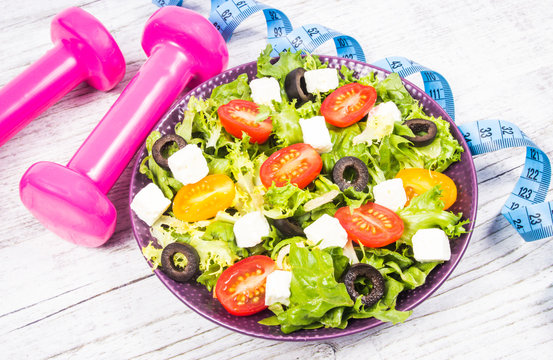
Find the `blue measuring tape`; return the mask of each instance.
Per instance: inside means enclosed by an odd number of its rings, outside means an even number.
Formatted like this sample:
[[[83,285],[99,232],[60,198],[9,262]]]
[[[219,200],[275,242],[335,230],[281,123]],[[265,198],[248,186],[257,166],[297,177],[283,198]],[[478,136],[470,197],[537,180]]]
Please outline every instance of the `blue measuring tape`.
[[[415,62],[409,59],[402,57],[387,57],[371,64],[389,71],[399,73],[397,74],[404,78],[420,73],[421,76],[424,83],[424,91],[437,102],[448,114],[455,121],[455,113],[453,95],[448,82],[442,75]]]
[[[273,49],[271,56],[278,56],[279,52],[288,51],[296,52],[301,51],[312,52],[321,45],[330,40],[334,40],[336,51],[338,56],[365,62],[365,56],[361,46],[354,38],[318,24],[309,24],[293,29],[291,22],[283,12],[277,9],[253,0],[212,0],[209,20],[221,34],[227,43],[236,29],[245,19],[262,10],[267,26],[267,40]],[[159,0],[153,0],[154,4],[161,6],[174,5],[181,6],[183,1]]]
[[[160,7],[172,5],[175,6],[182,6],[183,2],[183,0],[153,0],[152,2]]]
[[[292,31],[292,26],[287,16],[279,10],[253,0],[211,0],[211,12],[208,20],[216,27],[226,41],[229,41],[235,29],[245,20],[250,16],[260,11],[263,11],[267,26],[267,35],[269,40],[284,37]]]
[[[296,28],[285,37],[268,39],[273,48],[273,53],[276,57],[280,52],[290,50],[294,52],[299,51],[313,52],[317,47],[330,40],[334,40],[334,42],[338,56],[365,62],[365,55],[359,43],[353,37],[342,34],[334,30],[330,29],[318,24],[308,24]]]
[[[484,120],[463,124],[458,127],[464,137],[473,156],[506,148],[526,146],[525,164],[521,175],[503,207],[500,211],[508,221],[527,242],[553,236],[553,202],[544,202],[551,180],[551,166],[547,155],[541,150],[514,124],[501,120]],[[272,55],[276,56],[283,51],[298,51],[313,52],[317,47],[330,40],[334,40],[338,56],[365,62],[365,55],[359,43],[353,38],[318,24],[308,24],[293,29],[289,18],[281,11],[253,0],[211,0],[211,13],[209,19],[228,42],[240,23],[253,14],[263,11],[267,25],[268,41],[273,47]],[[426,93],[432,98],[455,120],[455,112],[453,95],[448,82],[441,74],[404,57],[387,57],[372,64],[397,74],[404,78],[420,75]],[[183,1],[155,0],[152,2],[159,6],[174,5],[181,6]]]
[[[547,155],[541,150],[514,124],[501,120],[483,120],[460,125],[459,128],[466,140],[472,155],[476,155],[512,147],[526,146],[526,159],[522,173],[513,190],[502,208],[501,212],[509,222],[527,242],[553,236],[553,213],[552,202],[544,202],[551,181],[551,166]]]

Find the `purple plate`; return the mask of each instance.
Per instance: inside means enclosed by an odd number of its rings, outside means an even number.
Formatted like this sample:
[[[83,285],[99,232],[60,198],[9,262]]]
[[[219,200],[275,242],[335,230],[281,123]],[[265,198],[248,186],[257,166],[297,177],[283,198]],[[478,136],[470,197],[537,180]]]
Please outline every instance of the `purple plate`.
[[[468,233],[452,241],[451,260],[435,268],[429,275],[425,284],[413,290],[401,292],[397,302],[397,310],[411,310],[430,296],[447,279],[462,257],[468,245],[476,217],[477,203],[477,181],[475,169],[470,152],[462,135],[448,115],[437,103],[421,90],[410,82],[403,80],[406,87],[413,97],[421,102],[427,114],[446,119],[450,122],[452,133],[464,149],[460,162],[453,164],[445,173],[454,180],[458,188],[458,197],[456,203],[449,209],[454,212],[461,212],[472,220],[468,228]],[[170,279],[160,270],[155,270],[155,273],[168,289],[185,304],[200,315],[226,328],[248,335],[272,340],[293,341],[324,340],[354,334],[383,324],[375,318],[350,320],[346,329],[323,328],[311,330],[302,330],[289,334],[283,334],[278,326],[263,326],[257,322],[273,314],[269,310],[247,317],[240,317],[229,314],[212,295],[201,284],[195,283],[180,284]],[[173,133],[175,124],[182,120],[184,111],[191,96],[202,98],[209,97],[213,89],[219,85],[235,80],[240,74],[247,73],[250,79],[255,78],[257,71],[256,62],[251,62],[226,71],[199,85],[184,96],[157,124],[156,129],[163,134]],[[356,71],[358,76],[363,76],[373,71],[377,72],[381,78],[387,76],[388,72],[376,67],[356,61],[332,56],[320,56],[321,61],[328,62],[331,67],[340,68],[343,64]],[[150,180],[138,172],[141,162],[147,154],[144,144],[134,165],[130,186],[129,203],[134,197]],[[136,217],[129,207],[133,231],[140,248],[155,240],[150,234],[148,226]]]

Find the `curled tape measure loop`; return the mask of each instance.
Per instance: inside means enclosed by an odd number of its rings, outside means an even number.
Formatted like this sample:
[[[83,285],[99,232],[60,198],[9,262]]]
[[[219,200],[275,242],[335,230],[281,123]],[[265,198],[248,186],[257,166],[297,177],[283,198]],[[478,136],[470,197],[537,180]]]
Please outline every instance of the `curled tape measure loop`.
[[[338,32],[318,24],[309,24],[293,29],[291,22],[282,11],[254,0],[212,0],[209,20],[218,30],[227,42],[231,39],[233,33],[238,26],[250,16],[263,10],[267,27],[267,40],[273,49],[271,56],[277,56],[280,52],[289,50],[293,52],[301,51],[312,52],[319,46],[332,39],[335,45],[338,56],[365,62],[365,55],[358,41],[352,37]],[[167,0],[153,0],[154,5],[163,6],[173,5],[182,6],[183,1]]]
[[[526,241],[532,241],[553,236],[553,216],[551,202],[544,202],[551,180],[551,166],[547,155],[534,144],[517,126],[509,122],[501,120],[483,120],[460,125],[459,127],[473,156],[506,148],[527,146],[525,163],[522,173],[513,190],[500,211],[509,222]]]

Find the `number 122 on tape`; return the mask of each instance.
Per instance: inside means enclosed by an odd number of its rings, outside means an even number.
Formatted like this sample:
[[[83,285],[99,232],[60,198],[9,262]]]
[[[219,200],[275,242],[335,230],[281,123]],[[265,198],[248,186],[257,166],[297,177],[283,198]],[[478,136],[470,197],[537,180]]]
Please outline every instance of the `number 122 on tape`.
[[[551,167],[549,159],[544,152],[540,149],[514,124],[501,120],[485,120],[460,125],[459,127],[473,155],[481,154],[506,148],[527,146],[525,163],[522,173],[513,190],[502,208],[501,212],[509,222],[526,241],[532,241],[547,237],[553,236],[553,215],[551,202],[544,202],[551,181]]]

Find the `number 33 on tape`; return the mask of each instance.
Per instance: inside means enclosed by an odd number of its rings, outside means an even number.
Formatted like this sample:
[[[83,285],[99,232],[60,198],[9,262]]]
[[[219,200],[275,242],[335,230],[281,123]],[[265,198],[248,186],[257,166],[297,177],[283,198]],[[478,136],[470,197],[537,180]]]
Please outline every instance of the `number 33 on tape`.
[[[473,156],[506,148],[527,146],[526,157],[523,171],[513,190],[501,210],[503,215],[522,237],[526,241],[532,241],[553,236],[553,207],[551,202],[544,202],[551,180],[551,166],[548,157],[515,125],[509,122],[501,120],[486,120],[467,123],[458,126],[466,141]],[[439,103],[450,116],[454,120],[454,103],[450,86],[442,75],[410,60],[402,57],[389,57],[378,61],[373,64],[407,78],[415,83],[422,83],[426,93]]]

